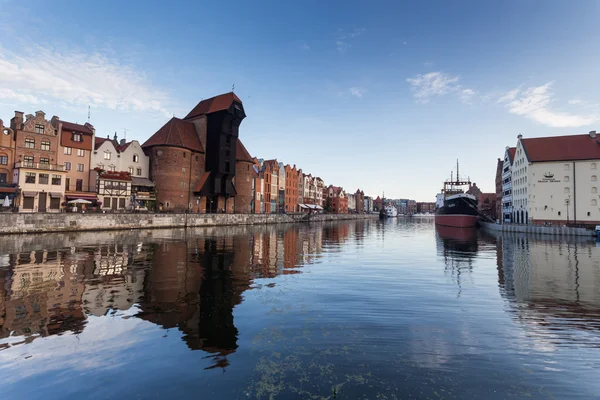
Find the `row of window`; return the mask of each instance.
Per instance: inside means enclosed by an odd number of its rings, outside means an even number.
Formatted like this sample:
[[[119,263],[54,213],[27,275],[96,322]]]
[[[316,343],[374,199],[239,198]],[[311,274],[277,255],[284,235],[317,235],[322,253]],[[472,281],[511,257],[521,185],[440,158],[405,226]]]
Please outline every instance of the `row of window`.
[[[106,150],[104,153],[104,159],[106,160],[110,160],[112,156],[112,154],[110,151]],[[138,163],[139,161],[139,156],[138,154],[134,154],[133,157],[133,161],[134,163]],[[185,157],[185,152],[184,154],[184,159]]]
[[[84,164],[82,164],[78,163],[76,168],[78,172],[84,172]],[[66,162],[65,161],[64,166],[65,171],[70,171],[71,169],[71,162]]]
[[[64,147],[64,154],[67,155],[71,155],[73,150],[73,148],[69,147]],[[76,149],[77,151],[77,156],[84,157],[85,155],[85,150],[81,149]]]
[[[24,147],[26,148],[35,149],[35,139],[31,138],[26,138],[24,142]],[[50,151],[51,147],[51,145],[50,141],[44,140],[42,140],[40,146],[40,150]]]
[[[50,174],[43,173],[37,174],[34,172],[25,172],[25,183],[29,183],[36,184],[36,178],[39,178],[38,183],[41,184],[48,184],[50,180]],[[51,185],[61,185],[61,175],[52,174],[51,179]]]
[[[135,171],[135,175],[138,176],[142,176],[142,168],[136,168]],[[112,165],[109,165],[108,167],[108,171],[115,172],[116,170],[116,166]],[[128,172],[132,175],[134,175],[134,167],[128,167]],[[102,164],[98,164],[97,167],[101,169],[104,169],[104,165]],[[183,173],[185,173],[185,169],[186,168],[182,169]]]

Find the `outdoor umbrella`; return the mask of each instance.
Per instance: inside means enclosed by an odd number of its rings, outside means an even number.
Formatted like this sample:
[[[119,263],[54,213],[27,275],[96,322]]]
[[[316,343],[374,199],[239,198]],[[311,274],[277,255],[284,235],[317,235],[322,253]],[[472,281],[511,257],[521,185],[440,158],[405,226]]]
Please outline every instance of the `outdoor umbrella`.
[[[9,207],[10,205],[10,200],[8,196],[6,196],[3,203],[3,207]]]
[[[77,199],[67,202],[70,204],[92,204],[92,202],[87,200],[81,199]]]

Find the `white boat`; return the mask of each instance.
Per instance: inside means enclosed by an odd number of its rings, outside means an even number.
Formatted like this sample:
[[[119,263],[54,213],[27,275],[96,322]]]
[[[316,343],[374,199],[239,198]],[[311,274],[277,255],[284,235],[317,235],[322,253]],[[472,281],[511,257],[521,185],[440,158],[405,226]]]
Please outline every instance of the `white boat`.
[[[384,212],[386,217],[396,217],[398,216],[398,212],[396,207],[390,206],[385,206],[384,208]]]

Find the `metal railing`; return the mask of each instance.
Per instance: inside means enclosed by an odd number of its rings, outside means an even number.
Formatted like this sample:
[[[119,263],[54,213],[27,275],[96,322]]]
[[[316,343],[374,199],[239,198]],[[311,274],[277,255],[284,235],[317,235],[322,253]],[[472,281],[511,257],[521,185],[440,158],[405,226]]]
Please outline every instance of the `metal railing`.
[[[33,169],[53,171],[62,172],[64,171],[64,165],[52,164],[23,161],[18,161],[20,162],[15,163],[15,168],[29,168]]]

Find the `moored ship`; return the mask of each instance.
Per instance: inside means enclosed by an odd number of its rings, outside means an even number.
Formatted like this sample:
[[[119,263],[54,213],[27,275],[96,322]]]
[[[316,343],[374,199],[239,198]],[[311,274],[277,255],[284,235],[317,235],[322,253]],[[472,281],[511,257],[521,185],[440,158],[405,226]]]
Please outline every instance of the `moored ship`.
[[[443,190],[437,196],[436,203],[435,224],[440,225],[454,227],[475,227],[477,223],[479,214],[477,207],[477,200],[475,196],[465,193],[462,187],[467,187],[471,184],[470,180],[461,181],[459,177],[458,166],[457,162],[457,177],[455,181],[453,178],[444,182]]]

